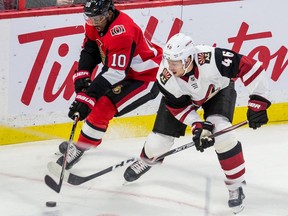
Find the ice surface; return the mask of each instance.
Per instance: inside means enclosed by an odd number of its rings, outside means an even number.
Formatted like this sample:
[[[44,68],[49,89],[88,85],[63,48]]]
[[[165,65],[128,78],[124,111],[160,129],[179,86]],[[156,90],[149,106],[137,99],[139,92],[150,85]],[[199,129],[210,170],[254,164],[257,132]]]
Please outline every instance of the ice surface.
[[[46,141],[18,144],[6,146],[0,146],[0,214],[4,216],[110,216],[184,216],[192,215],[199,216],[220,216],[233,215],[227,205],[228,192],[223,182],[223,174],[213,148],[208,149],[203,153],[197,152],[193,147],[189,149],[167,157],[162,165],[154,166],[150,171],[135,182],[123,185],[124,181],[123,174],[126,167],[119,168],[112,172],[90,181],[79,186],[75,186],[64,183],[59,195],[44,184],[44,175],[49,174],[58,182],[58,178],[48,172],[46,166],[49,161],[55,161],[58,157],[54,155],[61,140]],[[247,186],[244,190],[246,197],[244,210],[238,216],[288,216],[288,161],[287,157],[288,149],[288,143],[286,134],[288,130],[288,124],[268,125],[256,130],[248,128],[241,128],[237,130],[238,139],[242,142],[246,164],[246,176]],[[129,138],[131,139],[106,140],[96,149],[91,149],[71,171],[79,175],[88,175],[106,168],[128,158],[139,155],[146,138]],[[174,147],[191,141],[191,136],[186,136],[177,140]],[[46,201],[57,201],[57,207],[49,208],[45,206]]]

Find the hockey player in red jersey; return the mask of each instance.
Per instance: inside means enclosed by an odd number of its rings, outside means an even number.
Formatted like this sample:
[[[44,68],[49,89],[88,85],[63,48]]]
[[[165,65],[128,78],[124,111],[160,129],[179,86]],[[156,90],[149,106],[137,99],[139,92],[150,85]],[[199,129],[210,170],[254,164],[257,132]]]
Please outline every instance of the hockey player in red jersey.
[[[248,104],[247,118],[249,121],[249,127],[255,129],[268,122],[267,109],[271,103],[267,98],[268,90],[267,79],[265,79],[265,73],[260,62],[230,50],[203,45],[194,45],[192,39],[188,36],[181,33],[175,35],[168,41],[163,50],[163,60],[158,71],[157,80],[159,85],[160,91],[164,96],[159,107],[153,130],[148,136],[141,153],[142,160],[137,161],[127,168],[124,174],[124,178],[130,182],[137,179],[151,168],[145,161],[158,156],[168,151],[174,143],[175,137],[183,136],[187,125],[191,126],[193,136],[192,138],[198,151],[202,152],[210,146],[214,146],[218,159],[226,178],[225,182],[229,191],[229,199],[228,204],[235,214],[244,209],[243,200],[245,198],[242,187],[244,182],[245,166],[241,144],[235,136],[234,132],[230,132],[214,138],[207,137],[214,133],[230,126],[233,118],[236,98],[236,92],[234,86],[234,78],[239,78],[247,88],[250,94]],[[204,109],[204,122],[196,111],[201,107]]]
[[[85,120],[80,135],[76,144],[70,145],[66,168],[69,169],[80,160],[85,150],[99,145],[107,129],[109,122],[113,117],[125,114],[149,101],[157,96],[159,92],[156,82],[156,76],[162,57],[162,48],[152,43],[145,38],[141,29],[129,16],[115,8],[113,0],[87,0],[84,9],[84,17],[86,21],[85,28],[85,38],[80,56],[78,69],[73,76],[76,97],[69,109],[69,117],[73,119],[76,112],[80,114],[79,120]],[[91,81],[91,73],[101,62],[103,66],[100,73]],[[64,152],[67,147],[67,142],[64,142],[59,145],[60,152]],[[56,162],[62,166],[64,156],[61,156]]]

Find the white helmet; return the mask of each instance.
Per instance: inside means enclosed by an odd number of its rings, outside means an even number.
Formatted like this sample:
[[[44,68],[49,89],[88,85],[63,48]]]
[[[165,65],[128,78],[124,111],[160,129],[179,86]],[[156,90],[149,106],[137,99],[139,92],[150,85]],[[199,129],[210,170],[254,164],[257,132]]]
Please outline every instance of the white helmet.
[[[163,51],[164,64],[165,66],[165,61],[170,60],[174,61],[181,60],[183,65],[184,73],[183,75],[187,73],[188,72],[187,70],[190,65],[191,65],[194,58],[195,48],[192,38],[182,33],[178,33],[169,39],[164,48]],[[186,65],[186,61],[189,56],[191,56],[191,61],[189,65]]]

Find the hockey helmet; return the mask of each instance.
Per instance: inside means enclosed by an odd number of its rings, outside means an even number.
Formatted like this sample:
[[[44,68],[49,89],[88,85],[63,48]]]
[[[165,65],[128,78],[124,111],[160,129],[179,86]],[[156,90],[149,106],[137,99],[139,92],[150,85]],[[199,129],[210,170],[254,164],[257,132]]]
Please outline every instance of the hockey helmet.
[[[84,17],[87,23],[91,25],[94,25],[95,23],[99,23],[103,22],[104,19],[108,17],[108,11],[110,10],[114,11],[115,10],[114,1],[112,0],[87,0],[84,6]]]
[[[184,71],[183,75],[187,73],[188,72],[187,70],[192,63],[194,58],[195,50],[195,46],[193,41],[192,38],[182,33],[178,33],[171,37],[166,44],[163,50],[163,56],[164,64],[168,69],[168,61],[177,61],[181,60]],[[187,66],[187,62],[189,56],[191,59],[190,63]]]

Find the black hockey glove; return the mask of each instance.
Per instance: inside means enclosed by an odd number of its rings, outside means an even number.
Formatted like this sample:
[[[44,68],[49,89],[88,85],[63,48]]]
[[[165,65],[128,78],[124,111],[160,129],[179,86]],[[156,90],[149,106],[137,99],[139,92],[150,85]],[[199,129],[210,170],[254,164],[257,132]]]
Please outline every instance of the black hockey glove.
[[[193,137],[192,138],[195,144],[197,150],[201,152],[204,152],[204,149],[214,145],[215,140],[216,139],[207,137],[211,135],[214,128],[214,125],[210,122],[206,121],[204,122],[196,122],[192,124],[192,133]]]
[[[76,96],[76,97],[74,101],[69,108],[70,110],[68,114],[68,116],[72,119],[73,119],[76,112],[78,112],[80,116],[79,119],[80,121],[85,119],[89,114],[95,105],[96,101],[96,99],[88,96],[87,94],[83,92],[79,92]]]
[[[73,79],[75,91],[77,93],[81,91],[83,91],[88,88],[91,84],[91,75],[89,71],[84,71],[79,70],[81,71],[75,71],[75,74],[73,75]]]
[[[249,122],[249,127],[255,129],[259,128],[262,125],[267,123],[268,121],[267,110],[271,104],[271,102],[264,98],[260,96],[256,95],[250,95],[250,100],[248,101],[248,105],[247,118]]]

